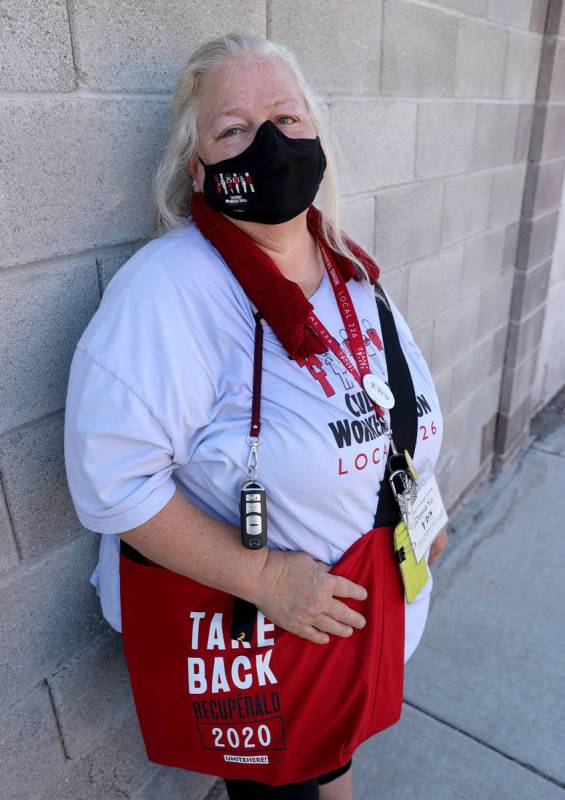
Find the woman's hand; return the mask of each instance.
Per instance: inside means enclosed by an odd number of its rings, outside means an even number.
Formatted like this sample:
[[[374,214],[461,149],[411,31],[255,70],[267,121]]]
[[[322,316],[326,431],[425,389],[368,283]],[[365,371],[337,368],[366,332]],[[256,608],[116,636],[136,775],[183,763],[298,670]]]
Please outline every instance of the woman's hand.
[[[301,551],[285,551],[269,549],[256,596],[253,601],[259,610],[272,622],[284,629],[315,643],[329,643],[329,633],[344,637],[353,635],[353,628],[363,628],[367,621],[362,615],[337,598],[341,597],[363,600],[367,597],[366,588],[342,576],[329,574],[331,566]]]
[[[448,539],[448,534],[447,527],[443,527],[432,542],[428,559],[428,565],[431,566],[435,563],[443,551],[447,547]]]

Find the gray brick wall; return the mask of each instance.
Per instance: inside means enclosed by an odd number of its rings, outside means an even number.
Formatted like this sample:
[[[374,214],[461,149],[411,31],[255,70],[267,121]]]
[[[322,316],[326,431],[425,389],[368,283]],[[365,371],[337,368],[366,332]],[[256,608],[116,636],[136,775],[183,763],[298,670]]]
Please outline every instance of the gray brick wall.
[[[386,286],[407,318],[434,374],[446,425],[438,478],[450,512],[491,471],[517,456],[533,413],[556,393],[565,380],[565,213],[565,18],[559,0],[319,0],[171,1],[165,4],[76,0],[5,0],[0,31],[0,162],[2,166],[0,276],[0,608],[0,770],[5,800],[184,797],[203,798],[215,783],[213,777],[160,768],[147,761],[133,708],[120,637],[100,617],[97,597],[88,579],[97,558],[98,537],[82,529],[74,513],[64,477],[62,430],[67,375],[73,350],[112,275],[152,233],[153,217],[148,188],[166,136],[170,99],[176,75],[192,49],[205,38],[229,30],[261,33],[292,47],[325,108],[339,148],[344,224],[349,233],[376,256]]]

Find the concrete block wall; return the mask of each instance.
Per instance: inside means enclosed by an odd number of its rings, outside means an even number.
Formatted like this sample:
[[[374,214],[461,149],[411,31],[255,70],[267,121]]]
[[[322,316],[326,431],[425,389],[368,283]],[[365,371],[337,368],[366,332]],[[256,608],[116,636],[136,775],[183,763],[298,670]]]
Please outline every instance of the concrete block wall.
[[[548,17],[546,55],[541,88],[546,99],[548,111],[544,132],[539,132],[537,158],[527,199],[531,217],[540,225],[550,229],[555,225],[555,244],[552,256],[544,258],[543,253],[521,273],[524,299],[522,305],[525,316],[532,314],[545,302],[545,309],[538,351],[533,357],[536,363],[532,392],[532,407],[535,412],[545,405],[548,397],[554,397],[561,387],[565,373],[565,312],[565,186],[563,178],[565,169],[565,116],[564,112],[565,92],[565,11],[561,12],[560,19],[556,9]]]
[[[407,318],[435,376],[446,426],[439,478],[449,509],[491,470],[497,442],[502,454],[513,449],[512,424],[501,434],[501,419],[523,412],[521,401],[534,385],[528,413],[549,399],[563,380],[562,319],[565,279],[563,90],[564,32],[559,3],[549,0],[308,0],[171,1],[165,4],[76,0],[5,0],[0,31],[0,160],[2,166],[0,274],[0,595],[0,770],[5,800],[184,797],[205,798],[215,779],[157,767],[146,760],[129,689],[119,635],[102,620],[89,576],[96,562],[99,537],[81,528],[73,511],[64,476],[62,428],[67,376],[73,350],[112,275],[154,232],[148,185],[164,147],[173,84],[186,57],[201,40],[228,30],[254,32],[291,45],[326,111],[339,148],[344,226],[373,253],[382,270],[383,282]]]
[[[564,305],[565,293],[563,248],[558,246],[558,230],[565,227],[563,216],[563,177],[565,166],[565,116],[563,104],[565,97],[565,21],[560,2],[550,2],[547,10],[526,168],[517,243],[508,332],[495,440],[497,468],[513,459],[528,436],[529,421],[534,413],[559,391],[565,379],[565,360],[561,343],[565,328]]]

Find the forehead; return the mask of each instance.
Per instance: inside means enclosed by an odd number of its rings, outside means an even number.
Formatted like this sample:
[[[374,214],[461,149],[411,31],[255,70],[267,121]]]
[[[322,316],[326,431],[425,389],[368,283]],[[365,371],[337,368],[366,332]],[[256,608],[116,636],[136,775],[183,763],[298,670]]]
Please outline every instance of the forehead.
[[[304,101],[294,76],[291,71],[279,58],[271,56],[240,55],[227,58],[222,65],[204,76],[201,82],[199,124],[204,125],[212,124],[218,116],[234,109],[254,111],[269,111],[275,102],[283,100],[304,107]]]

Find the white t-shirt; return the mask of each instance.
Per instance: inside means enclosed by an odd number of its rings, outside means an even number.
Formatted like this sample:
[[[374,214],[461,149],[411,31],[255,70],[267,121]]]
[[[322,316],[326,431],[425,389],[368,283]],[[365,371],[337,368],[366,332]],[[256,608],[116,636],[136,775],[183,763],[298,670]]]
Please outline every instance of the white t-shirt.
[[[249,299],[221,256],[192,221],[143,245],[109,281],[98,309],[79,340],[71,364],[66,402],[64,444],[67,480],[79,520],[89,530],[102,533],[98,563],[89,580],[99,594],[103,616],[115,630],[121,631],[119,580],[119,535],[157,515],[178,488],[189,500],[209,514],[239,528],[240,484],[246,475],[252,392],[255,319]],[[363,390],[332,352],[319,356],[318,378],[290,357],[265,319],[258,478],[268,490],[268,546],[285,550],[300,550],[333,565],[361,534],[372,528],[385,464],[382,454],[387,438],[375,424],[375,411],[365,403]],[[418,434],[414,460],[417,471],[428,458],[435,469],[443,434],[443,418],[430,371],[398,308],[388,294],[418,400]],[[385,353],[374,346],[374,329],[383,341],[372,285],[352,279],[346,282],[363,329],[370,331],[367,341],[371,370],[387,380]],[[310,301],[331,334],[341,343],[346,333],[327,272]],[[413,604],[406,603],[406,661],[414,651],[424,630],[433,581],[431,577]]]

